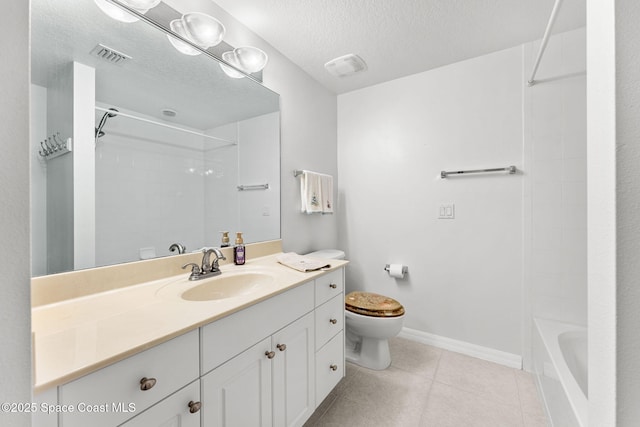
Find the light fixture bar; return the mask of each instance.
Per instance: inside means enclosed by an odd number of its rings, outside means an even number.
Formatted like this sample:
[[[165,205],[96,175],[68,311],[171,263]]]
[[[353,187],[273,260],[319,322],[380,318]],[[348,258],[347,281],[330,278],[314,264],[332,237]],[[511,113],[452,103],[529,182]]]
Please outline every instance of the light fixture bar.
[[[167,35],[169,35],[187,44],[194,49],[199,51],[205,55],[245,75],[250,79],[260,84],[263,83],[250,74],[246,74],[243,70],[229,63],[218,57],[209,51],[200,47],[184,37],[171,31],[167,28],[151,19],[137,10],[117,0],[105,0],[116,5],[124,9],[141,20],[147,23],[163,32]]]

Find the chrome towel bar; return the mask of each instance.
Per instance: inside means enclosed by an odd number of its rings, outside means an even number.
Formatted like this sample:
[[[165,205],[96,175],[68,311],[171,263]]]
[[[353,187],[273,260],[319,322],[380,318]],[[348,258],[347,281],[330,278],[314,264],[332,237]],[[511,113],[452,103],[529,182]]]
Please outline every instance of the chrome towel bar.
[[[254,190],[265,190],[270,188],[269,184],[268,183],[266,184],[246,185],[238,185],[237,188],[239,191]]]
[[[441,171],[440,176],[442,179],[446,178],[450,175],[457,175],[478,173],[501,172],[507,172],[510,174],[515,174],[517,170],[515,166],[507,166],[509,167],[501,168],[482,169],[476,170],[472,170],[450,171]]]

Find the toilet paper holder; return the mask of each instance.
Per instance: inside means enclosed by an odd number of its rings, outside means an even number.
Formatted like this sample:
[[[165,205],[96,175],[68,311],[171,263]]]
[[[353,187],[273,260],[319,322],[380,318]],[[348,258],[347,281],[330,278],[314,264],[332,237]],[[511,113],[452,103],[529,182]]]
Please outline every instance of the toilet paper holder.
[[[402,269],[402,274],[404,275],[408,273],[408,266],[404,266],[403,264]],[[385,271],[390,272],[390,264],[386,264],[384,268]]]

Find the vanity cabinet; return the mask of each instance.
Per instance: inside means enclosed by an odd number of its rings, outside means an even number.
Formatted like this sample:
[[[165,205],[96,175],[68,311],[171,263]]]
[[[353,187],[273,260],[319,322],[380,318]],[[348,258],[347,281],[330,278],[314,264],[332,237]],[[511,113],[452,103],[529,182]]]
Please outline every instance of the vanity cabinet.
[[[203,377],[203,400],[207,403],[203,410],[203,424],[211,427],[254,426],[301,426],[315,410],[314,387],[314,374],[313,313],[309,313],[230,360]]]
[[[57,404],[74,406],[75,412],[59,414],[57,426],[62,427],[133,427],[262,426],[287,427],[302,426],[326,396],[344,375],[344,269],[340,268],[276,295],[59,387]],[[76,410],[83,404],[83,411]]]
[[[345,320],[344,313],[344,269],[339,269],[317,279],[315,290],[316,307],[314,312],[315,324],[315,346],[316,406],[319,406],[329,393],[344,376],[344,324]]]
[[[201,328],[202,332],[203,400],[206,404],[203,408],[203,424],[207,426],[301,426],[315,410],[315,382],[314,365],[315,355],[314,332],[314,280]],[[231,354],[245,347],[250,347],[229,359]],[[256,344],[256,337],[265,337]],[[227,343],[222,349],[219,343]]]

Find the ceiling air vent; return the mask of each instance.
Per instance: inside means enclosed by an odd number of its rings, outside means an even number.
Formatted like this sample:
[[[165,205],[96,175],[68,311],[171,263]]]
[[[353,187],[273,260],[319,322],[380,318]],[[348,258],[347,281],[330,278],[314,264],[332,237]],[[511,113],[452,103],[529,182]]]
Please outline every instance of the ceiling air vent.
[[[101,44],[99,44],[91,50],[90,54],[99,58],[107,62],[115,64],[121,64],[128,60],[132,59],[131,57],[123,53],[119,52],[114,49],[108,47]]]

